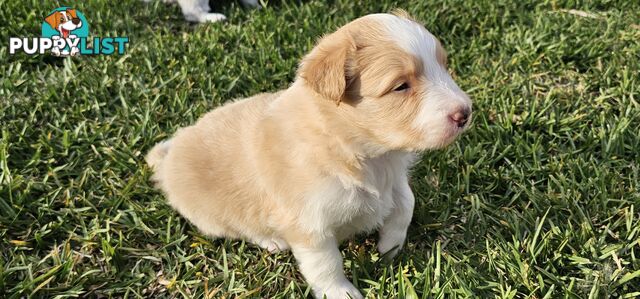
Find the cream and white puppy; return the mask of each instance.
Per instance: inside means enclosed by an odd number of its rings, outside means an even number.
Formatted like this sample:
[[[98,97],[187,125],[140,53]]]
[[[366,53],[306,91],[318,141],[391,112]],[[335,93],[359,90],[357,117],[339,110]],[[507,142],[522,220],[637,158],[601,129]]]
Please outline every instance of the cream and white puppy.
[[[174,137],[155,146],[146,157],[155,173],[154,179],[173,207],[205,234],[214,237],[243,238],[270,250],[291,249],[303,274],[317,298],[362,298],[361,294],[344,275],[342,258],[338,246],[341,241],[354,235],[379,229],[378,251],[393,256],[403,246],[414,206],[414,197],[408,183],[408,171],[420,151],[441,148],[449,144],[468,127],[471,111],[471,100],[456,84],[447,71],[446,54],[438,40],[420,24],[401,12],[396,14],[373,14],[358,19],[322,38],[315,47],[301,62],[296,79],[288,89],[275,93],[259,95],[227,104],[208,113],[194,125],[179,130]]]

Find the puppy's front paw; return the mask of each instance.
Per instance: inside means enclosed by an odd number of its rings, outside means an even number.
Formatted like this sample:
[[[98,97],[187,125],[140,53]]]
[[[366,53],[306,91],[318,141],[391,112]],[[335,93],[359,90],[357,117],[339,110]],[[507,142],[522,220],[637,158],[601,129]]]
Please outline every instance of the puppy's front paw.
[[[222,14],[216,13],[207,13],[198,16],[198,21],[202,23],[209,22],[217,22],[226,20],[226,16]]]
[[[331,287],[325,290],[322,290],[315,292],[315,297],[319,299],[325,298],[328,299],[349,299],[347,298],[356,299],[364,299],[363,295],[362,295],[358,289],[349,282],[345,281],[339,285]]]
[[[377,246],[379,253],[387,258],[391,259],[397,255],[400,250],[403,246],[406,236],[406,232],[394,231],[384,231],[384,230],[380,232],[380,238]]]

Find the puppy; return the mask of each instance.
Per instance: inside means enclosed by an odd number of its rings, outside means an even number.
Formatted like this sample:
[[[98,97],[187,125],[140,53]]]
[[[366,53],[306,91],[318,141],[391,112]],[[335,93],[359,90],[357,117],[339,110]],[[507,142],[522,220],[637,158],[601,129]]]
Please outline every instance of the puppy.
[[[186,20],[192,22],[197,22],[201,23],[208,22],[216,22],[225,20],[227,18],[223,14],[217,13],[210,13],[209,0],[164,0],[165,3],[177,2],[181,8],[183,14]],[[254,8],[259,6],[258,0],[240,0],[245,6]],[[143,0],[148,2],[152,0],[150,0]]]
[[[456,84],[447,71],[446,54],[438,40],[420,24],[401,12],[396,14],[373,14],[357,19],[320,40],[312,51],[302,59],[295,80],[289,88],[279,92],[259,95],[227,104],[208,113],[194,125],[179,130],[174,137],[155,146],[145,158],[155,173],[153,178],[174,208],[204,233],[213,237],[243,238],[272,251],[291,249],[303,274],[317,298],[364,298],[344,275],[342,258],[338,246],[341,241],[354,235],[379,229],[378,251],[392,257],[402,248],[414,207],[414,198],[408,182],[408,171],[420,151],[441,148],[449,144],[468,127],[471,116],[471,100]]]
[[[64,11],[56,11],[45,18],[45,22],[61,34],[58,36],[53,36],[52,39],[74,39],[78,37],[70,32],[83,26],[82,21],[78,17],[75,9],[67,9]],[[78,47],[73,47],[69,50],[64,48],[52,47],[52,53],[57,56],[76,55],[79,51]]]

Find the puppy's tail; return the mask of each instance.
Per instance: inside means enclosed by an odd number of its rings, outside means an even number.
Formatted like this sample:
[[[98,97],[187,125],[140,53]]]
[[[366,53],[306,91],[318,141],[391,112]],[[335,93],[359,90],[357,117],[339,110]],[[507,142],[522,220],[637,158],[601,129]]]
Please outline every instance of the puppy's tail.
[[[169,151],[171,146],[171,140],[170,139],[161,142],[155,145],[148,153],[145,158],[148,165],[153,169],[154,173],[152,180],[158,184],[161,183],[162,163]]]

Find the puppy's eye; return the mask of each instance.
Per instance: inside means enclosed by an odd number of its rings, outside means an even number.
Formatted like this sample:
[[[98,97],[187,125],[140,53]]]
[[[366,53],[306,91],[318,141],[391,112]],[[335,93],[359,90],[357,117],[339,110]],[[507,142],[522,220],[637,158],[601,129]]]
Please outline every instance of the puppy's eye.
[[[399,91],[403,91],[409,88],[409,87],[408,83],[405,82],[403,83],[395,88],[394,87],[394,91],[398,92]]]

